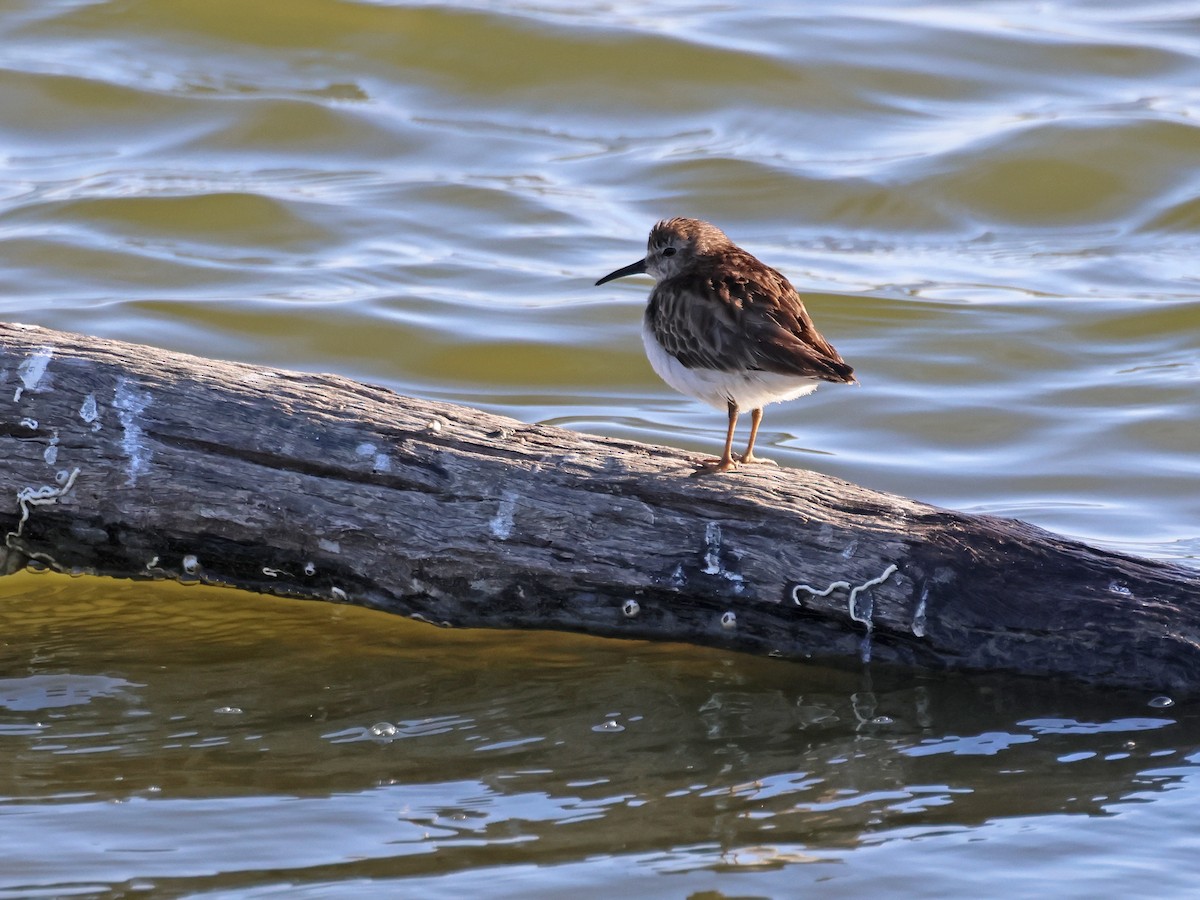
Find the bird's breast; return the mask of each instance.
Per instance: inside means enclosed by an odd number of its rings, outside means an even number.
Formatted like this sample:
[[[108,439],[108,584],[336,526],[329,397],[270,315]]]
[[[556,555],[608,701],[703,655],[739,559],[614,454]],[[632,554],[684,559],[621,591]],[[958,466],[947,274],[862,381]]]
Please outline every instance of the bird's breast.
[[[643,341],[648,360],[659,377],[676,391],[699,400],[719,410],[724,410],[731,400],[741,409],[756,409],[771,403],[797,398],[812,392],[819,382],[816,378],[785,375],[753,369],[726,371],[704,368],[691,368],[685,365],[659,342],[651,318],[647,315],[643,329]]]

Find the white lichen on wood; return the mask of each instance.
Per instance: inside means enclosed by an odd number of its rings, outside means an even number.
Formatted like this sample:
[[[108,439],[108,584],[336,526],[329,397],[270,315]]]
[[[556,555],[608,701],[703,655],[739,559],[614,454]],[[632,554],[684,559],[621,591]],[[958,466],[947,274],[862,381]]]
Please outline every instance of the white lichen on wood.
[[[883,583],[899,568],[894,564],[890,564],[880,575],[854,586],[848,581],[835,581],[822,590],[807,584],[798,584],[793,587],[792,598],[795,604],[802,606],[803,602],[798,593],[802,590],[814,597],[828,597],[834,590],[843,589],[849,591],[848,602],[848,612],[851,619],[863,625],[865,630],[861,647],[861,659],[865,663],[870,661],[871,647],[870,640],[874,625],[873,618],[873,602],[868,598],[861,607],[858,600],[860,594],[870,588]]]
[[[43,458],[48,465],[56,465],[58,456],[58,448],[60,441],[59,429],[51,428],[52,435],[43,454]]]
[[[734,585],[734,592],[741,593],[744,588],[744,575],[728,570],[721,559],[723,533],[720,524],[713,522],[707,522],[705,528],[705,546],[703,574],[721,577]]]
[[[705,544],[705,554],[704,559],[705,563],[704,574],[714,575],[723,574],[719,556],[722,537],[721,525],[712,521],[706,524],[704,540]]]
[[[40,383],[54,354],[54,346],[47,345],[40,348],[18,365],[17,373],[23,383],[16,388],[13,399],[14,403],[20,401],[23,392],[36,390]]]
[[[517,495],[513,490],[505,490],[501,496],[496,513],[490,521],[489,528],[492,535],[499,540],[507,540],[511,535],[513,529]]]
[[[927,603],[929,592],[929,587],[927,583],[922,590],[918,604],[914,612],[911,627],[913,635],[917,637],[925,637],[927,624]]]
[[[123,430],[122,449],[128,461],[126,486],[134,486],[141,475],[149,471],[151,451],[145,444],[140,418],[151,402],[151,393],[135,391],[126,377],[122,376],[117,379],[114,395],[113,407],[118,410],[118,416]]]
[[[99,416],[96,398],[94,393],[89,393],[84,399],[79,411],[80,418],[85,422],[89,424],[94,423]]]
[[[5,546],[14,550],[13,542],[19,538],[30,515],[31,507],[56,503],[72,489],[80,472],[80,468],[75,468],[63,482],[57,487],[45,485],[35,488],[26,486],[15,494],[21,512],[16,528],[5,535]],[[53,566],[54,561],[49,555],[42,553],[28,553],[29,558],[41,560]]]

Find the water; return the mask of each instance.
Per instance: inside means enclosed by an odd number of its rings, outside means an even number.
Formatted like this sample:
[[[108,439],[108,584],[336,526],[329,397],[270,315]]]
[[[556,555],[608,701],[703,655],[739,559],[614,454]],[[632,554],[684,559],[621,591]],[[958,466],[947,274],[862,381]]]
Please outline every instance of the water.
[[[349,896],[364,890],[398,896],[610,896],[617,891],[672,898],[710,889],[733,895],[798,896],[808,885],[832,896],[1001,896],[1122,894],[1186,895],[1194,889],[1200,720],[1191,702],[1167,707],[1149,695],[1092,691],[1010,678],[849,673],[694,648],[522,633],[445,632],[359,609],[263,598],[237,603],[220,589],[114,583],[94,592],[65,577],[22,575],[6,581],[1,615],[8,672],[0,681],[0,740],[8,763],[0,771],[0,896],[81,895]]]
[[[666,214],[707,217],[796,282],[815,319],[863,380],[766,412],[762,455],[954,508],[1018,517],[1107,546],[1197,565],[1200,515],[1200,305],[1195,259],[1200,231],[1200,16],[1192,3],[986,2],[929,4],[431,3],[25,2],[0,7],[0,317],[214,356],[345,375],[539,421],[715,453],[724,418],[659,384],[642,355],[638,330],[647,283],[591,283],[640,255],[650,224]],[[0,896],[139,893],[325,897],[381,888],[410,895],[795,894],[808,886],[830,895],[1186,895],[1194,891],[1197,725],[1193,704],[1003,679],[935,679],[878,671],[840,673],[695,649],[520,634],[453,635],[372,614],[195,590],[24,576],[0,583],[0,746],[9,762],[0,778]]]

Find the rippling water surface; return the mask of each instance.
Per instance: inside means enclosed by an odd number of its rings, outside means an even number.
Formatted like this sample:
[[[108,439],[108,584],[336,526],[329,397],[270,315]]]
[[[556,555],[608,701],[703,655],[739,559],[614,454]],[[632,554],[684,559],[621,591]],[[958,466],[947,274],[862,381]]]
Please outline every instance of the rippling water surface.
[[[208,355],[341,374],[534,420],[713,452],[722,438],[722,417],[661,385],[642,356],[638,328],[648,283],[591,283],[641,255],[649,225],[667,214],[706,217],[794,280],[819,325],[863,380],[768,410],[762,440],[766,456],[943,505],[1018,517],[1098,543],[1195,565],[1200,561],[1200,280],[1200,12],[1194,3],[638,3],[136,2],[20,2],[0,4],[0,317]],[[25,577],[8,582],[0,619],[0,745],[10,762],[0,786],[0,896],[146,891],[327,896],[382,886],[423,896],[720,892],[787,896],[810,884],[833,896],[1028,893],[1145,893],[1186,895],[1194,885],[1197,724],[1190,710],[1007,680],[933,681],[841,674],[696,650],[523,635],[448,636],[378,616],[213,594]]]

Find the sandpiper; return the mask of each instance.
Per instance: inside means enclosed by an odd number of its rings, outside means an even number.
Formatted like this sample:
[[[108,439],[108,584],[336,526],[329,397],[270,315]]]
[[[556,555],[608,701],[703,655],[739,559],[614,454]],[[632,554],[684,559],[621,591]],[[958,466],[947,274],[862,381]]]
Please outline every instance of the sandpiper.
[[[728,412],[728,429],[722,458],[704,461],[698,473],[730,471],[738,464],[761,461],[752,454],[764,405],[810,394],[820,381],[856,383],[853,370],[815,328],[795,288],[785,277],[733,243],[718,227],[701,220],[677,217],[658,222],[651,230],[645,258],[598,279],[596,286],[627,275],[648,274],[655,279],[644,317],[643,340],[650,363],[659,376],[674,389]],[[745,451],[736,461],[731,448],[740,409],[752,409],[750,437]]]

